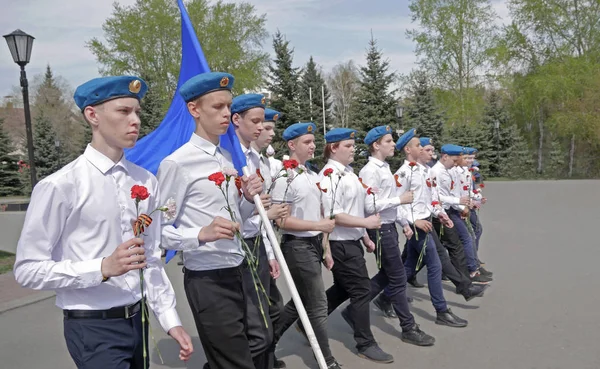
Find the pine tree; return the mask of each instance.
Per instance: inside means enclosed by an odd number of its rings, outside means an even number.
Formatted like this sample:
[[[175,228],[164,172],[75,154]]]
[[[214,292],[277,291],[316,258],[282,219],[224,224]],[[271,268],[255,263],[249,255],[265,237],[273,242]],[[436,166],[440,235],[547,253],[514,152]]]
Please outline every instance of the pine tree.
[[[301,121],[311,121],[315,123],[317,127],[315,134],[316,149],[315,154],[315,160],[311,161],[318,166],[322,166],[322,153],[324,145],[323,124],[323,91],[325,98],[325,122],[330,126],[333,122],[332,117],[330,113],[331,109],[331,96],[320,71],[318,69],[316,64],[311,56],[304,69],[301,80],[299,84],[299,107],[300,105],[299,117]]]
[[[406,102],[407,104],[404,111],[405,115],[403,118],[403,129],[406,130],[412,128],[416,128],[419,136],[431,138],[435,146],[439,148],[442,141],[445,118],[437,105],[426,74],[422,72],[417,72],[414,77],[409,88],[409,96]]]
[[[359,130],[359,137],[364,138],[366,134],[370,129],[383,125],[390,125],[397,128],[396,122],[395,109],[397,104],[394,97],[395,91],[390,91],[390,87],[395,78],[395,73],[389,71],[389,60],[383,58],[382,50],[378,49],[376,40],[372,36],[367,50],[366,59],[366,65],[360,67],[360,86],[355,98],[353,117],[353,121],[348,127]],[[357,146],[357,158],[356,156],[354,167],[359,169],[366,163],[368,154],[368,149],[365,144],[359,142]],[[390,164],[393,168],[397,167],[401,159],[398,156],[390,159]]]
[[[19,174],[19,167],[17,163],[18,159],[14,156],[9,154],[13,151],[13,146],[9,136],[4,132],[4,121],[0,119],[0,197],[17,195],[21,194],[22,186]]]
[[[507,127],[503,127],[500,136],[506,142],[504,145],[506,151],[504,155],[500,154],[500,169],[499,176],[513,178],[523,179],[533,177],[535,174],[535,161],[529,148],[518,128],[515,123]]]
[[[166,112],[164,108],[165,106],[165,101],[160,97],[158,89],[153,89],[152,86],[153,82],[146,77],[142,76],[142,78],[148,85],[148,92],[141,101],[141,112],[140,117],[141,123],[139,139],[140,139],[151,132],[159,126],[163,119]]]
[[[57,137],[50,120],[42,113],[36,116],[34,134],[34,154],[38,180],[40,180],[58,170],[60,165],[66,164],[65,162],[61,162],[59,157],[57,148],[55,144]]]
[[[556,179],[557,178],[563,178],[567,177],[568,168],[567,167],[567,153],[562,144],[559,140],[554,139],[551,140],[550,149],[547,158],[546,164],[543,169],[543,173],[544,177]]]
[[[508,159],[515,139],[513,130],[510,125],[510,116],[502,104],[501,97],[496,91],[492,91],[487,100],[482,121],[482,123],[487,131],[486,138],[490,145],[491,154],[490,155],[490,166],[488,170],[489,175],[493,177],[500,176],[502,172],[506,172],[502,165],[511,165]]]

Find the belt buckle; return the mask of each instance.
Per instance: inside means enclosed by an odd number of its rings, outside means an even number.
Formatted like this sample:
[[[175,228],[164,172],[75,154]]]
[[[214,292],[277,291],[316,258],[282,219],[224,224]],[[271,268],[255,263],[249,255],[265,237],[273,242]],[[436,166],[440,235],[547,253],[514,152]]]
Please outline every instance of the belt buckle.
[[[129,308],[130,308],[129,306],[125,306],[125,319],[129,319],[131,317]]]

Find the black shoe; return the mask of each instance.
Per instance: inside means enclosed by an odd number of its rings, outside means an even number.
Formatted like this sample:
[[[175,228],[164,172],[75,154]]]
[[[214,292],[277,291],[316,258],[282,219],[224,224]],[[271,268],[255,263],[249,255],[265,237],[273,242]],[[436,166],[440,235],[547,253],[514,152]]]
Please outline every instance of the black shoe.
[[[461,293],[467,302],[476,297],[482,297],[484,294],[485,289],[489,286],[487,285],[483,285],[471,284],[467,290],[462,293]]]
[[[445,312],[438,312],[437,317],[435,323],[441,325],[445,325],[451,327],[455,327],[460,328],[468,326],[468,321],[461,318],[456,315],[448,308]]]
[[[354,330],[354,323],[351,317],[349,312],[348,307],[347,307],[342,310],[341,314],[343,318],[350,327]]]
[[[475,275],[471,277],[471,280],[473,283],[486,284],[492,281],[493,281],[493,279],[489,277],[484,276],[479,273],[476,273]]]
[[[479,268],[479,273],[483,276],[491,278],[493,275],[493,273],[489,271],[488,271],[482,267]]]
[[[385,301],[385,298],[381,293],[373,302],[378,309],[382,312],[385,317],[392,318],[397,318],[397,316],[393,308],[391,303],[389,301]]]
[[[416,275],[409,280],[408,281],[409,284],[415,288],[424,288],[425,286],[417,281]]]
[[[332,363],[327,365],[327,369],[341,369],[341,365],[336,361],[332,362]]]
[[[404,342],[419,346],[432,346],[435,342],[435,338],[431,336],[420,330],[419,325],[415,324],[410,330],[402,332],[401,339]]]
[[[449,281],[448,277],[445,276],[447,275],[442,275],[442,281]]]
[[[358,351],[358,356],[379,363],[392,363],[394,360],[393,356],[385,352],[376,344]]]
[[[208,362],[204,364],[203,369],[210,369],[209,363]]]
[[[273,368],[276,369],[281,369],[286,368],[286,365],[284,361],[282,360],[280,360],[276,357],[274,357],[274,364]]]

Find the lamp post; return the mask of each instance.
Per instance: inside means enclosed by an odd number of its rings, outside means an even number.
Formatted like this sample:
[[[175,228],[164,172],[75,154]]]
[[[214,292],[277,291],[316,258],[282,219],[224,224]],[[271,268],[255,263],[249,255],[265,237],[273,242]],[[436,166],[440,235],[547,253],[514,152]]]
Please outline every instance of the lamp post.
[[[401,134],[400,132],[404,133],[404,130],[402,126],[402,120],[404,107],[402,105],[398,104],[396,106],[396,116],[398,120],[398,123],[399,129],[395,131],[397,132],[399,136]]]
[[[58,168],[59,170],[61,167],[61,163],[60,146],[60,140],[56,139],[55,140],[55,147],[57,152],[57,156]]]
[[[31,179],[31,188],[33,189],[37,181],[34,158],[33,138],[30,111],[28,89],[28,83],[25,70],[25,66],[29,63],[31,54],[34,37],[18,29],[13,32],[3,36],[6,40],[14,62],[19,65],[21,70],[20,77],[20,84],[22,88],[26,129],[28,153]]]
[[[500,170],[500,166],[499,147],[500,143],[499,141],[500,137],[499,136],[499,132],[500,122],[497,120],[494,121],[494,125],[496,136],[496,169],[499,174]]]

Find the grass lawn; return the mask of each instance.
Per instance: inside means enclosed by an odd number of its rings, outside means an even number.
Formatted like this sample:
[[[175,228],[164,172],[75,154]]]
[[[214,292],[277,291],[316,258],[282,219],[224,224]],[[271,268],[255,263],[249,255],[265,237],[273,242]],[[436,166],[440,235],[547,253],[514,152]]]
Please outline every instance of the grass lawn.
[[[3,274],[12,270],[15,260],[15,255],[11,253],[0,251],[0,274]]]

